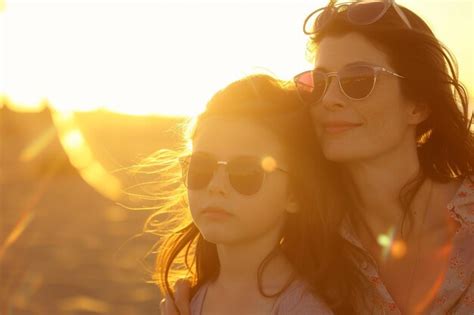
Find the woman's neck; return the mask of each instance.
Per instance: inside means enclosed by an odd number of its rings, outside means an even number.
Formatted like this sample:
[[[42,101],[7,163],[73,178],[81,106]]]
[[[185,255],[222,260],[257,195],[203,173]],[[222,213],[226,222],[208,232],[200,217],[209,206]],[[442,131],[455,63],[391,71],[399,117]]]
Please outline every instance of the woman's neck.
[[[399,222],[402,215],[402,206],[400,202],[400,192],[408,183],[416,178],[420,171],[420,166],[415,146],[413,148],[392,152],[381,157],[367,161],[361,161],[345,165],[353,186],[353,190],[358,207],[362,214],[364,219],[374,232],[385,232]],[[417,195],[413,203],[417,204]]]

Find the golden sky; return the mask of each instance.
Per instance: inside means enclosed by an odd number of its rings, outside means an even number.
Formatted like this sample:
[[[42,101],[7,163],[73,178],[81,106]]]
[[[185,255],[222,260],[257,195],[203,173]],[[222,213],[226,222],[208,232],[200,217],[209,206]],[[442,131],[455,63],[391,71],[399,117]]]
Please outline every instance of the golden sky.
[[[46,99],[60,111],[91,110],[101,108],[129,114],[158,114],[173,115],[194,114],[200,111],[213,93],[231,81],[251,73],[265,71],[287,79],[311,66],[305,59],[306,38],[301,30],[304,17],[315,8],[325,5],[327,1],[276,0],[209,1],[191,0],[61,0],[37,1],[7,0],[2,5],[0,1],[0,95],[6,96],[26,110],[34,110]],[[472,93],[474,85],[474,53],[472,36],[474,29],[474,5],[472,0],[399,0],[399,4],[407,6],[425,18],[436,34],[454,53],[459,61],[461,78]]]

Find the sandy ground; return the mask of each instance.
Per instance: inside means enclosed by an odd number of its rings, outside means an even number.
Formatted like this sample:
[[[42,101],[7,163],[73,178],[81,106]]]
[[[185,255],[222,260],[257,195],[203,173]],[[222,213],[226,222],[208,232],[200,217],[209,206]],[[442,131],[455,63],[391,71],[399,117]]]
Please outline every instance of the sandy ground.
[[[146,255],[156,240],[153,235],[140,235],[146,218],[150,215],[150,211],[134,211],[126,209],[101,195],[84,181],[76,170],[70,163],[57,138],[52,139],[33,160],[22,162],[19,158],[22,150],[30,144],[44,131],[52,127],[50,113],[17,113],[3,108],[0,112],[0,242],[3,246],[0,252],[0,314],[81,314],[158,314],[160,296],[156,286],[150,283],[153,260],[153,255]],[[160,147],[160,130],[151,130],[155,125],[135,121],[128,126],[129,131],[124,133],[120,128],[113,130],[113,124],[109,125],[106,132],[95,138],[96,146],[100,147],[100,140],[107,144],[104,149],[113,155],[120,154],[120,148],[128,148],[122,153],[128,157],[120,161],[121,166],[136,158],[134,143],[140,146],[136,151],[143,156]],[[86,131],[94,136],[93,123],[99,117],[88,115],[91,128]],[[149,140],[137,141],[137,134],[150,134],[156,132]],[[135,200],[129,204],[138,207],[141,203]],[[81,123],[87,125],[88,121],[83,117]]]

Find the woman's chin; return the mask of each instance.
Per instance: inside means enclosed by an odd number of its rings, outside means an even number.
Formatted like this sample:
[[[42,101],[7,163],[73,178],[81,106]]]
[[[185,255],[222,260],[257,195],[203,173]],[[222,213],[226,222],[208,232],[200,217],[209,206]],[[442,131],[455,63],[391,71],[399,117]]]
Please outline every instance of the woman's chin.
[[[344,163],[353,161],[357,158],[357,154],[351,150],[348,150],[348,148],[337,148],[331,147],[333,148],[328,148],[323,151],[324,155],[326,159],[333,162]]]

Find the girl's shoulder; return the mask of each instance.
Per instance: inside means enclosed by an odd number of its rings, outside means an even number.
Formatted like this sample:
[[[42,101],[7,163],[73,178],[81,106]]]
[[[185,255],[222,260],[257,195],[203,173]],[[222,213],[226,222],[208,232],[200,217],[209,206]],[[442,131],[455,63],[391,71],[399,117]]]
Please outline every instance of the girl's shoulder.
[[[333,314],[329,307],[325,304],[323,300],[315,296],[311,291],[308,285],[303,280],[295,280],[280,296],[276,302],[272,314],[278,315],[291,314],[299,315],[312,314]]]
[[[190,314],[193,315],[198,315],[202,313],[202,309],[203,305],[206,295],[209,284],[210,283],[205,283],[199,288],[197,290],[193,296],[190,303]]]

